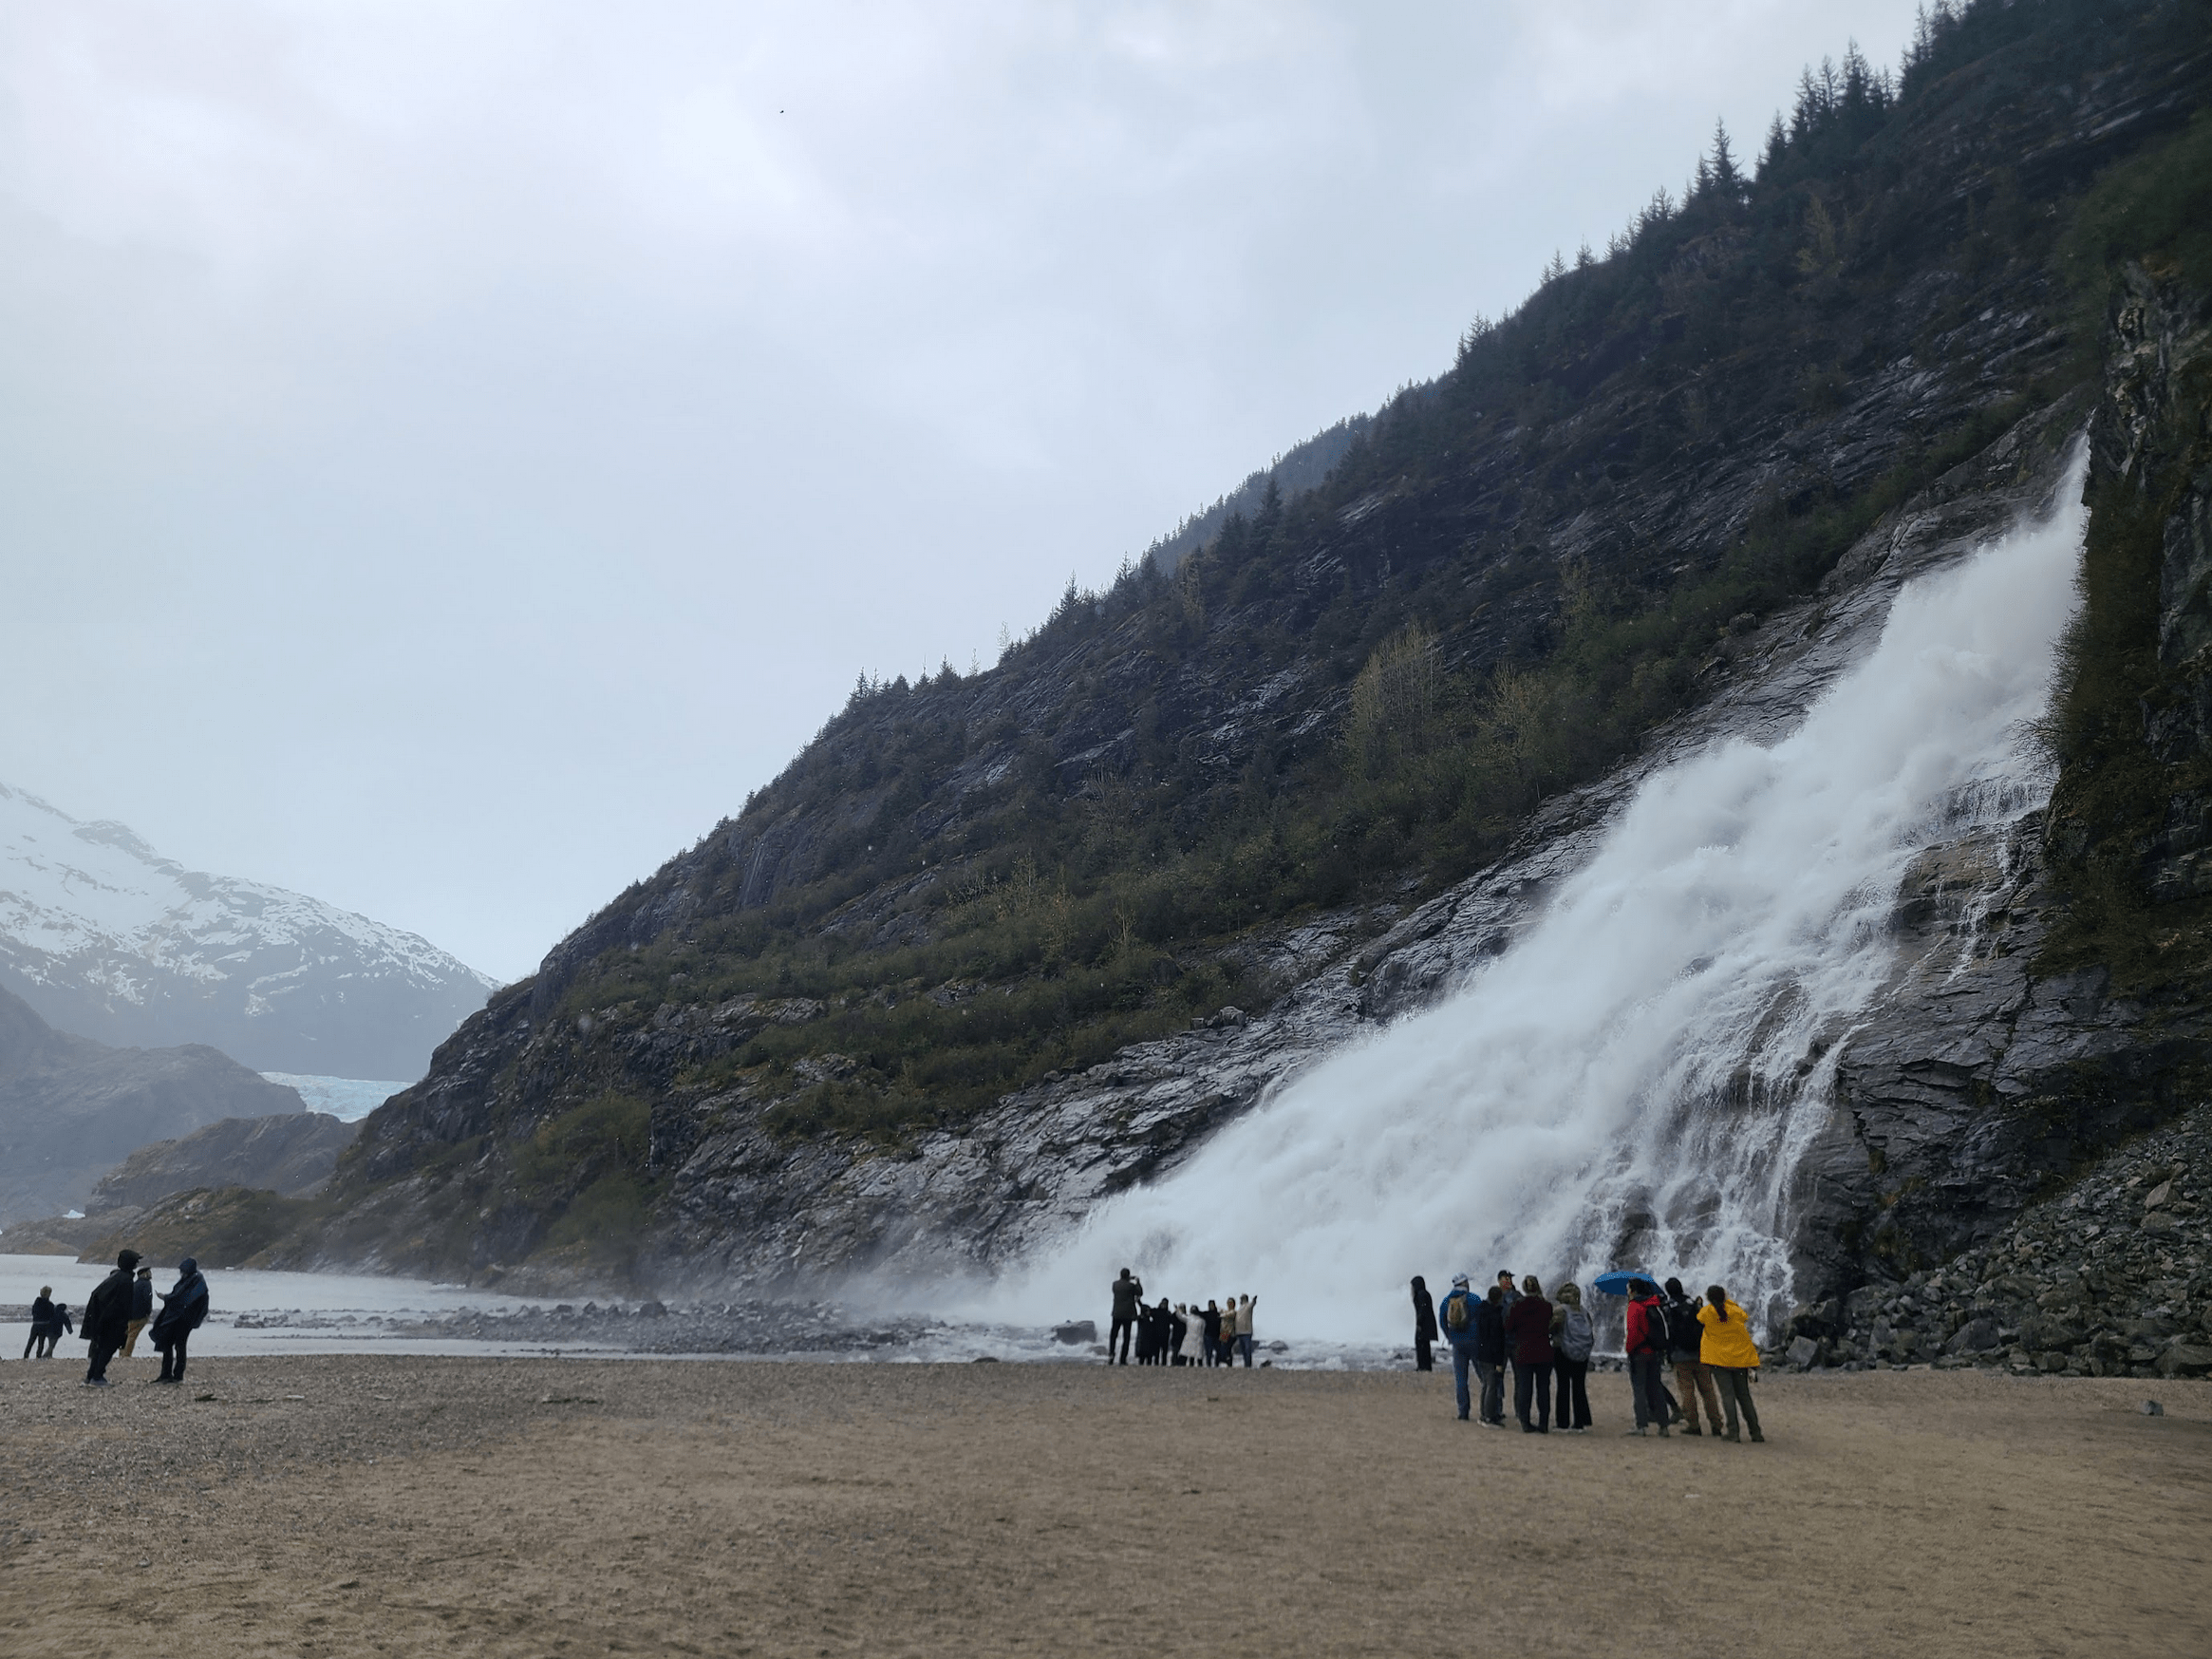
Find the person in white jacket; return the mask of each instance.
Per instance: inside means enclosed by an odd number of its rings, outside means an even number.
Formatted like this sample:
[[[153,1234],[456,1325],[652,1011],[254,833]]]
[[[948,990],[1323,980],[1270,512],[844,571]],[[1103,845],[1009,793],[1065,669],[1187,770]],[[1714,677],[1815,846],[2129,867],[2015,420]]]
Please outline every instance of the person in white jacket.
[[[1239,1297],[1236,1306],[1236,1347],[1247,1368],[1251,1368],[1254,1345],[1253,1310],[1257,1297],[1247,1294]]]

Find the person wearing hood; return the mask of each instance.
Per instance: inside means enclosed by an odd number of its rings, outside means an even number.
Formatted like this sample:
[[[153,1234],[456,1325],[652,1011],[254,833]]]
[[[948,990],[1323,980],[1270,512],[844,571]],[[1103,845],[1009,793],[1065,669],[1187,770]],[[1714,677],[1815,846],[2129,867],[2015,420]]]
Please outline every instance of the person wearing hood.
[[[1663,1388],[1662,1372],[1668,1349],[1667,1329],[1657,1285],[1641,1279],[1632,1282],[1626,1316],[1625,1346],[1632,1390],[1634,1426],[1625,1432],[1640,1438],[1654,1423],[1660,1437],[1669,1437],[1670,1406]]]
[[[1433,1344],[1437,1338],[1438,1329],[1434,1302],[1421,1275],[1412,1277],[1412,1299],[1415,1316],[1415,1347],[1416,1370],[1426,1372],[1433,1370]],[[1456,1275],[1454,1284],[1464,1284],[1465,1275]]]
[[[123,1346],[131,1315],[132,1288],[140,1256],[138,1252],[126,1249],[119,1253],[117,1267],[96,1287],[84,1304],[81,1332],[88,1344],[88,1367],[84,1385],[90,1386],[107,1386],[106,1369],[110,1359]]]
[[[178,1278],[169,1292],[162,1293],[163,1308],[152,1325],[152,1341],[161,1359],[161,1373],[152,1381],[161,1384],[180,1384],[184,1379],[189,1335],[205,1320],[209,1308],[209,1290],[195,1258],[185,1257],[178,1266]]]
[[[1595,1338],[1595,1326],[1583,1306],[1579,1287],[1568,1282],[1559,1287],[1550,1325],[1557,1390],[1556,1417],[1561,1431],[1568,1433],[1586,1433],[1593,1422],[1585,1384]]]
[[[1744,1310],[1728,1297],[1723,1286],[1712,1285],[1706,1292],[1706,1305],[1697,1313],[1704,1329],[1700,1353],[1702,1366],[1717,1384],[1726,1415],[1725,1441],[1739,1442],[1739,1408],[1753,1443],[1764,1442],[1759,1419],[1751,1395],[1751,1378],[1760,1362]]]
[[[1467,1273],[1456,1273],[1441,1310],[1442,1332],[1450,1344],[1453,1369],[1458,1421],[1469,1421],[1472,1405],[1469,1373],[1475,1355],[1477,1333],[1476,1308]]]

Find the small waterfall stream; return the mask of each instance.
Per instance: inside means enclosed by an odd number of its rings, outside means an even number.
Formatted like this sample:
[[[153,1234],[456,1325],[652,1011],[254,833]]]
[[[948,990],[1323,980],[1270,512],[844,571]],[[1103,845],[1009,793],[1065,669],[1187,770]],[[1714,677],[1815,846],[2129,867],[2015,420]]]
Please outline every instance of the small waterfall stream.
[[[1921,850],[1978,826],[2007,821],[2047,798],[2050,782],[2020,732],[2045,706],[2055,641],[2071,609],[2084,520],[2077,463],[2055,513],[1900,590],[1876,645],[1824,693],[1793,735],[1770,745],[1728,740],[1648,778],[1585,865],[1513,945],[1438,1002],[1298,1073],[1161,1181],[1109,1200],[1064,1245],[1002,1285],[999,1306],[1041,1318],[1093,1306],[1120,1265],[1176,1300],[1257,1291],[1266,1334],[1382,1340],[1402,1335],[1408,1275],[1536,1273],[1547,1285],[1623,1266],[1725,1283],[1751,1309],[1771,1311],[1790,1294],[1785,1200],[1796,1158],[1824,1119],[1839,1046],[1890,973],[1892,908],[1904,869]]]

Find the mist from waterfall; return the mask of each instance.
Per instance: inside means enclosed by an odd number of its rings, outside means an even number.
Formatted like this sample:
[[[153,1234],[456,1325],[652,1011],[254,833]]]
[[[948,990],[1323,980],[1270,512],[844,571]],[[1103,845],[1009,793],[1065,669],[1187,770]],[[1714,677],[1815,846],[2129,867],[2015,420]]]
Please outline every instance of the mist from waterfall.
[[[2053,514],[1900,590],[1875,647],[1833,683],[1792,735],[1770,745],[1728,740],[1648,778],[1587,862],[1512,945],[1439,1001],[1293,1076],[1161,1181],[1112,1198],[1060,1247],[1003,1282],[992,1300],[1004,1314],[1046,1318],[1098,1311],[1107,1279],[1124,1264],[1174,1300],[1258,1292],[1263,1334],[1384,1341],[1405,1333],[1407,1277],[1467,1272],[1481,1285],[1505,1267],[1552,1283],[1622,1266],[1724,1283],[1751,1309],[1773,1310],[1790,1294],[1785,1200],[1793,1163],[1825,1117],[1839,1044],[1890,972],[1894,896],[1915,855],[1978,823],[2007,821],[2047,799],[2051,781],[2021,731],[2045,707],[2057,637],[2072,609],[2084,521],[2078,463]]]

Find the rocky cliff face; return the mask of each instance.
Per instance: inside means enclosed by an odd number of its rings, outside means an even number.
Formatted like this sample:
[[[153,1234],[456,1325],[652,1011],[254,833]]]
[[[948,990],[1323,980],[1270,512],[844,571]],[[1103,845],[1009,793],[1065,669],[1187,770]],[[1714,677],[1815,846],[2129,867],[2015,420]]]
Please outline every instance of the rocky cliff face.
[[[424,940],[300,895],[253,882],[193,872],[159,855],[121,823],[77,821],[38,798],[0,785],[0,980],[57,1027],[110,1045],[148,1046],[193,1042],[216,1046],[258,1070],[377,1079],[421,1076],[432,1048],[482,1004],[492,983]]]
[[[0,1225],[55,1214],[84,1203],[97,1178],[146,1143],[183,1134],[221,1119],[302,1112],[297,1093],[268,1082],[213,1048],[196,1046],[160,1049],[118,1049],[56,1031],[20,999],[0,990]]]
[[[1725,218],[1670,253],[1634,323],[1514,345],[1547,395],[1509,419],[1472,401],[1472,374],[1409,394],[1264,545],[1194,554],[1170,596],[1075,605],[994,672],[858,696],[784,779],[579,930],[441,1048],[427,1079],[377,1112],[331,1183],[332,1220],[285,1256],[527,1282],[632,1275],[784,1290],[860,1273],[919,1285],[997,1270],[1068,1229],[1104,1196],[1164,1172],[1315,1055],[1431,1001],[1523,928],[1649,769],[1730,732],[1769,738],[1788,728],[1875,631],[1899,582],[1956,556],[2051,493],[2066,441],[2093,417],[2099,480],[2117,475],[2131,397],[2128,351],[2101,391],[2068,295],[2042,259],[1988,255],[1985,212],[2029,226],[2055,217],[2098,167],[2206,103],[2212,62],[2169,37],[2172,9],[2150,6],[2060,42],[2015,39],[1944,83],[1863,151],[1861,224],[1958,214],[1964,239],[1895,237],[1890,268],[1853,286],[1806,192],[1777,195],[1766,226]],[[983,1025],[1027,986],[1017,973],[921,976],[947,889],[974,877],[982,848],[1079,812],[1104,843],[1139,825],[1165,846],[1238,812],[1265,821],[1271,782],[1340,740],[1359,666],[1419,594],[1437,619],[1434,662],[1472,679],[1544,656],[1590,583],[1657,610],[1778,523],[1894,500],[1915,490],[1849,543],[1815,592],[1704,631],[1687,713],[1645,733],[1632,761],[1529,813],[1504,857],[1476,871],[1393,865],[1388,834],[1313,855],[1378,863],[1341,885],[1356,895],[1176,947],[1169,973],[1235,984],[1186,1028],[1023,1078],[948,1127],[910,1120],[895,1137],[792,1132],[793,1103],[841,1086],[880,1095],[906,1086],[849,1041],[862,1015]],[[1833,1113],[1801,1167],[1788,1223],[1802,1282],[1843,1289],[1931,1260],[2008,1224],[2048,1173],[2170,1111],[2193,1084],[2201,1033],[2187,1006],[2157,1007],[2091,963],[2054,964],[2047,942],[2074,901],[2067,850],[2037,814],[1925,853],[1898,907],[1896,977],[1837,1061]],[[742,978],[768,940],[796,937],[824,956],[883,963],[880,982],[836,996]],[[1752,271],[1755,245],[1790,273],[1776,311],[1730,311],[1721,273]],[[2024,414],[1998,441],[1928,485],[1930,446],[1997,425],[1996,410]],[[2190,540],[2174,577],[2178,650],[2190,637]],[[1628,1216],[1621,1252],[1660,1218]],[[1121,988],[1157,1014],[1157,988]],[[2186,820],[2162,857],[2187,858]]]

